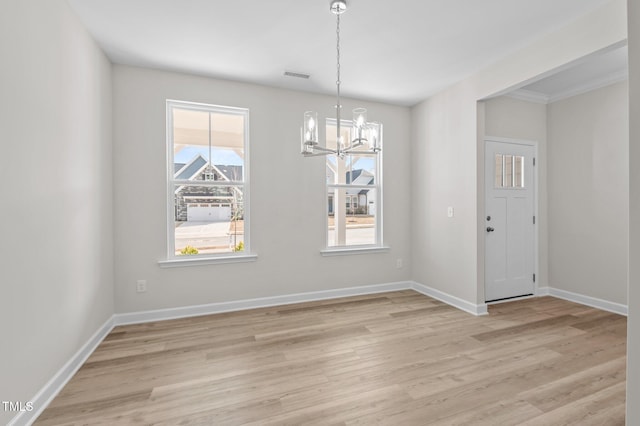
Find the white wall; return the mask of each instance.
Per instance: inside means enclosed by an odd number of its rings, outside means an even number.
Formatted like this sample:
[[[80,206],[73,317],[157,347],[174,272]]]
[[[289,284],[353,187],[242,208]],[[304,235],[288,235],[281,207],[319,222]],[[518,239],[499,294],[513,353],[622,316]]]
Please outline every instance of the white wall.
[[[0,95],[0,122],[2,149],[0,177],[3,187],[3,199],[0,210],[0,323],[2,327],[0,350],[0,401],[30,401],[35,395],[113,313],[112,197],[111,92],[111,65],[62,0],[10,0],[3,2],[0,17]],[[0,409],[0,424],[5,424],[15,415]]]
[[[620,83],[547,105],[502,96],[484,102],[486,135],[538,141],[539,212],[538,217],[539,247],[539,285],[555,288],[626,305],[627,279],[628,192],[628,114],[627,83]]]
[[[412,110],[412,137],[413,227],[412,253],[414,280],[473,303],[484,303],[483,237],[477,214],[485,209],[480,184],[484,172],[478,159],[480,143],[478,132],[478,116],[477,101],[501,93],[506,93],[584,56],[623,42],[626,38],[626,1],[614,0],[598,10],[581,18],[444,91],[415,106]],[[456,208],[456,218],[447,219],[446,211],[447,205]]]
[[[501,96],[484,102],[485,114],[485,134],[489,136],[537,142],[536,172],[537,176],[538,208],[536,225],[538,234],[538,256],[537,283],[539,287],[547,286],[549,282],[548,257],[548,228],[550,219],[548,215],[547,200],[547,105],[516,99],[505,96]]]
[[[475,99],[467,98],[466,90],[451,90],[435,96],[413,108],[412,113],[413,144],[411,161],[412,179],[412,229],[412,249],[413,279],[417,282],[476,304],[476,267],[477,245],[476,236],[476,110]],[[454,207],[454,218],[447,218],[447,206]]]
[[[300,155],[299,134],[303,112],[316,109],[320,116],[332,117],[334,113],[335,98],[259,86],[124,66],[114,66],[114,117],[116,310],[121,313],[246,299],[402,281],[410,279],[409,248],[410,235],[409,216],[410,209],[409,142],[410,113],[408,108],[344,100],[344,110],[349,111],[357,105],[368,107],[370,119],[384,123],[384,240],[392,248],[389,253],[322,258],[319,251],[325,245],[325,158],[304,158]],[[258,262],[161,269],[156,262],[166,258],[166,168],[165,99],[172,99],[250,108],[251,202],[251,247],[258,257]],[[135,290],[136,279],[148,280],[148,292],[139,294]],[[405,268],[396,269],[396,258],[405,259]]]
[[[628,82],[621,82],[548,105],[549,257],[550,285],[555,288],[626,305],[627,295],[629,180],[628,157],[629,151]]]
[[[628,327],[627,384],[627,425],[635,425],[640,424],[640,405],[636,402],[640,400],[640,231],[640,166],[640,102],[640,3],[636,0],[628,0],[629,52],[629,89],[630,108],[629,112],[630,122],[629,164],[630,170],[630,194],[629,273],[628,300],[629,309]]]
[[[393,249],[387,254],[324,258],[317,252],[324,244],[324,167],[321,159],[302,159],[298,153],[298,132],[301,112],[311,108],[331,117],[334,98],[122,66],[114,67],[114,158],[111,149],[111,67],[61,0],[5,0],[0,18],[0,94],[0,126],[5,154],[0,174],[7,192],[0,213],[2,292],[0,311],[3,336],[0,352],[0,399],[28,401],[113,312],[113,257],[115,251],[116,311],[128,312],[413,279],[474,303],[483,301],[478,261],[482,245],[477,220],[483,202],[478,192],[478,100],[512,88],[585,55],[619,42],[626,37],[624,0],[618,0],[424,102],[411,110],[367,102],[371,117],[385,123],[385,240]],[[165,98],[249,107],[251,111],[252,157],[252,245],[259,258],[256,263],[161,269],[155,263],[165,257]],[[633,334],[640,326],[634,305],[639,299],[636,284],[640,273],[631,261],[630,310],[629,402],[640,395],[637,363],[640,348]],[[631,259],[637,258],[640,244],[640,174],[631,168]],[[637,115],[638,62],[640,38],[633,32],[630,40],[632,117]],[[135,294],[135,279],[149,279],[149,292]],[[115,194],[115,242],[112,246],[112,171]],[[640,421],[639,408],[629,404],[629,425]],[[630,1],[630,20],[640,21],[638,6]],[[631,141],[639,139],[638,120],[632,121]],[[396,258],[413,261],[400,270],[395,268]],[[631,142],[631,160],[640,161],[640,152]],[[446,219],[446,206],[456,207],[456,218]],[[294,208],[281,209],[296,196],[301,202]],[[345,101],[345,111],[357,105],[354,101]],[[13,415],[0,412],[0,424]]]

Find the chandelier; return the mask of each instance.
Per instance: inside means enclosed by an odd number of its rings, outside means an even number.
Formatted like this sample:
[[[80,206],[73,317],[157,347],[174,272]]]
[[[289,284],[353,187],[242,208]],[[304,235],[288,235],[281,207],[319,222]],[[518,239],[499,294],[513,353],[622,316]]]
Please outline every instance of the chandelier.
[[[343,159],[346,154],[357,152],[359,154],[376,154],[381,151],[381,123],[367,122],[367,110],[363,108],[357,108],[353,110],[353,119],[351,125],[351,136],[346,142],[341,134],[341,116],[340,89],[341,82],[340,75],[340,15],[346,11],[347,7],[346,0],[331,0],[330,9],[336,16],[336,34],[337,70],[336,91],[337,95],[336,114],[336,149],[318,145],[318,119],[317,112],[309,111],[305,112],[303,126],[301,133],[301,152],[304,157],[317,156],[333,154]]]

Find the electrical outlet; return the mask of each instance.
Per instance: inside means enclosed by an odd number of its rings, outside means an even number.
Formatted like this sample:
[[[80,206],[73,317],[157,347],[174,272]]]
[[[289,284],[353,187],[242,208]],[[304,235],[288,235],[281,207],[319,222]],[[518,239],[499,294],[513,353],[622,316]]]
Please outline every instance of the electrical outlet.
[[[138,293],[142,293],[147,291],[147,281],[145,280],[138,280],[136,285],[136,289]]]
[[[401,269],[403,266],[403,259],[399,258],[396,261],[396,265],[397,269]]]

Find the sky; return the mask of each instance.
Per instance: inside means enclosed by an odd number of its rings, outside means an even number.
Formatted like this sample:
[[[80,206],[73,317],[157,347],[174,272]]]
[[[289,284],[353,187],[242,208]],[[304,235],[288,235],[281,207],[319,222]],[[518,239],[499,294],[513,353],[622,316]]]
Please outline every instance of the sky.
[[[346,166],[352,170],[363,169],[375,174],[375,164],[376,158],[369,156],[358,156],[356,155],[352,156],[348,155],[344,158],[347,160]],[[331,155],[333,156],[329,156],[329,160],[332,164],[336,164],[335,156]]]

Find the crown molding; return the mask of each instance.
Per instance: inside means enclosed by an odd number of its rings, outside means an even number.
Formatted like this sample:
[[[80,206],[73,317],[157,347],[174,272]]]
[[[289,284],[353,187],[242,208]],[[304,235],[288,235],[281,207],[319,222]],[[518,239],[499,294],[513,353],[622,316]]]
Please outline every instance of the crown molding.
[[[606,86],[624,81],[628,79],[628,71],[627,69],[611,73],[581,85],[572,87],[554,94],[548,95],[543,93],[525,89],[521,89],[515,90],[505,95],[512,98],[536,103],[545,104],[552,103],[589,92]]]
[[[542,93],[524,89],[519,89],[506,94],[505,96],[516,99],[531,102],[542,104],[548,104],[550,97]]]
[[[549,103],[555,102],[592,91],[613,84],[624,81],[628,79],[628,71],[627,69],[609,74],[597,79],[595,79],[585,84],[574,87],[553,95],[549,97]]]

